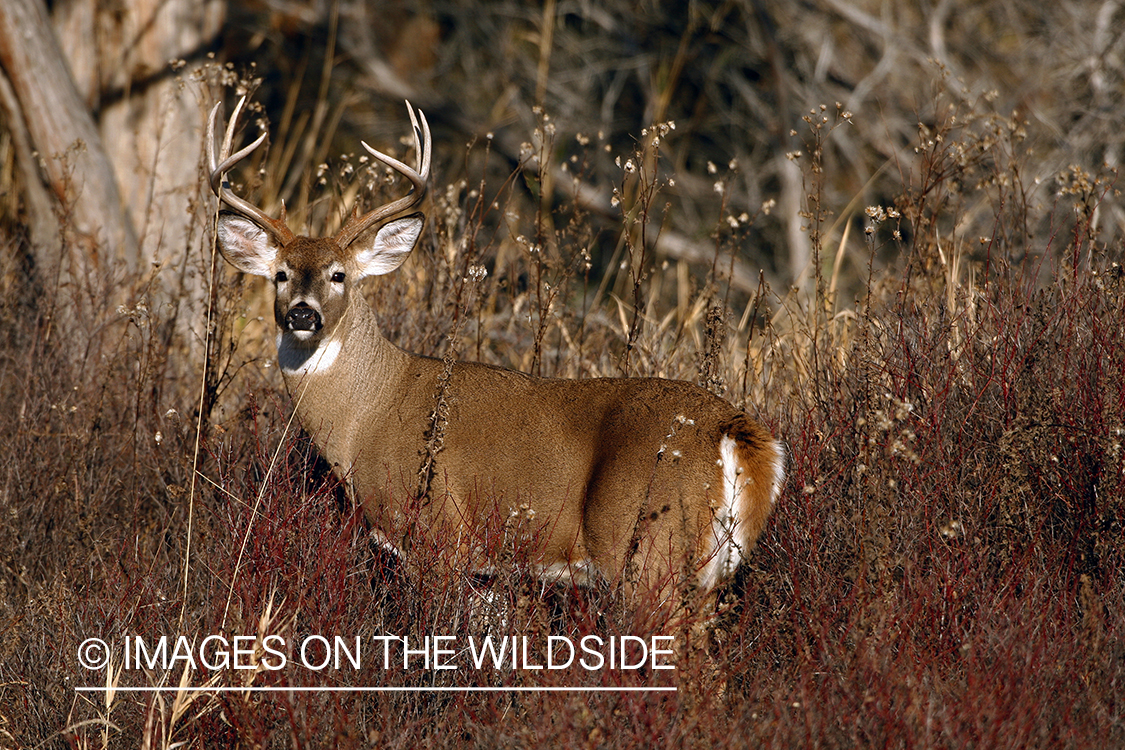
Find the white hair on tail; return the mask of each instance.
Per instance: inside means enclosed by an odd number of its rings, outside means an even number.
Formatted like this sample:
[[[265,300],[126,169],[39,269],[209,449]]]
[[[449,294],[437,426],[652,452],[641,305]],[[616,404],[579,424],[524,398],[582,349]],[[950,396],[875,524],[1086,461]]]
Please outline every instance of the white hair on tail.
[[[712,589],[721,581],[729,577],[738,566],[742,558],[742,548],[736,535],[737,517],[737,503],[746,482],[740,477],[742,473],[736,450],[737,445],[734,439],[724,433],[719,444],[719,462],[722,472],[722,483],[719,503],[713,510],[712,526],[713,538],[712,552],[701,573],[700,584],[706,590]]]
[[[749,549],[748,528],[738,528],[747,521],[739,516],[743,508],[743,494],[752,480],[748,467],[743,466],[737,451],[737,441],[724,433],[719,444],[719,464],[722,471],[722,487],[719,502],[712,510],[712,546],[711,553],[700,573],[699,585],[706,590],[712,589],[735,573]],[[776,503],[784,478],[784,465],[783,450],[778,442],[773,442],[770,446],[773,450],[770,495],[771,505]]]

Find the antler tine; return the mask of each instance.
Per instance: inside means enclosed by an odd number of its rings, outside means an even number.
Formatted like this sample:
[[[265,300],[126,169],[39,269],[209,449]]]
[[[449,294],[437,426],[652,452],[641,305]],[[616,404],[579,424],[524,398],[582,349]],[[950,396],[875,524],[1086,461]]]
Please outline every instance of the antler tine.
[[[432,150],[430,133],[424,113],[412,107],[407,100],[408,112],[411,119],[418,159],[421,164],[420,176],[424,184],[428,180],[429,176]],[[419,117],[421,121],[421,129],[419,125]]]
[[[416,109],[407,101],[408,112],[411,118],[418,169],[413,169],[402,162],[371,147],[365,142],[360,141],[365,150],[379,161],[409,179],[412,184],[411,191],[406,196],[377,208],[362,216],[356,216],[349,220],[336,236],[336,241],[341,247],[345,247],[368,228],[380,221],[413,208],[422,202],[426,194],[431,161],[431,135],[424,113]]]
[[[233,209],[274,234],[277,239],[286,242],[294,236],[283,219],[275,219],[267,215],[263,210],[234,194],[225,178],[226,172],[252,152],[266,139],[267,135],[264,131],[254,142],[233,154],[230,153],[238,119],[246,99],[244,95],[238,102],[230,120],[226,127],[221,148],[218,157],[220,161],[216,164],[215,145],[215,124],[223,102],[216,103],[210,114],[207,132],[206,146],[210,171],[210,184],[213,191],[219,199]]]

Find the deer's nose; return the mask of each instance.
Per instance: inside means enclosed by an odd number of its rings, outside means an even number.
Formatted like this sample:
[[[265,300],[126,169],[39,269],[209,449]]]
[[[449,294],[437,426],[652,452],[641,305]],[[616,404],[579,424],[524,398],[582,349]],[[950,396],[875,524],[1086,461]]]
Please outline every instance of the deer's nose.
[[[285,317],[285,322],[288,329],[294,331],[318,331],[322,326],[322,318],[318,311],[303,302],[301,302],[288,311]]]

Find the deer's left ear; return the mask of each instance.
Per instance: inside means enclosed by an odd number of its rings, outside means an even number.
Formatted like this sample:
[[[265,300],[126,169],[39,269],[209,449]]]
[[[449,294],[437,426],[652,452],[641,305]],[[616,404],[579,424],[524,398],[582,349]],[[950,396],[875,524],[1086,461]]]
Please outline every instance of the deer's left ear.
[[[374,275],[380,275],[392,272],[402,264],[415,246],[424,224],[424,215],[419,213],[392,221],[379,228],[377,232],[367,232],[359,236],[353,244],[355,262],[359,269],[361,278]]]

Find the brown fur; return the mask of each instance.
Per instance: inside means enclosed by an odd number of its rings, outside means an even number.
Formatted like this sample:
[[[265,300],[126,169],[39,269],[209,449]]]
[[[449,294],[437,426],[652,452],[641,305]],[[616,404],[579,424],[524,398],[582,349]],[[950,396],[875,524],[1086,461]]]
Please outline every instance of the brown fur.
[[[294,237],[282,219],[273,219],[230,192],[221,172],[254,147],[229,156],[234,121],[228,127],[224,150],[214,159],[216,106],[208,128],[212,189],[240,214],[220,217],[219,244],[225,258],[239,269],[274,280],[280,364],[301,422],[390,546],[407,550],[410,538],[393,538],[394,529],[417,529],[417,524],[451,535],[449,564],[472,563],[474,548],[488,548],[486,528],[493,519],[516,519],[536,532],[536,564],[545,575],[584,582],[592,576],[622,582],[627,589],[653,591],[660,600],[670,591],[716,587],[751,549],[765,524],[782,480],[781,449],[764,428],[726,402],[691,384],[659,379],[552,380],[474,363],[448,363],[406,352],[385,340],[356,285],[363,277],[392,272],[412,250],[424,224],[421,214],[401,215],[420,206],[428,179],[430,134],[424,117],[412,110],[418,171],[369,148],[368,152],[409,179],[414,187],[407,196],[349,221],[333,238]]]

